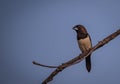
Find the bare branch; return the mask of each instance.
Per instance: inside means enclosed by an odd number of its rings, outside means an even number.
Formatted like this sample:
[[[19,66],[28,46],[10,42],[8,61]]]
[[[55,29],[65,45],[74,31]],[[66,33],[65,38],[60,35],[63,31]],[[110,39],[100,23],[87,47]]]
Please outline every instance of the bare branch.
[[[39,66],[50,68],[58,68],[58,66],[53,66],[45,65],[38,63],[34,61],[32,63]]]
[[[80,62],[88,56],[94,51],[99,48],[103,46],[116,37],[120,34],[120,29],[118,30],[114,33],[110,35],[101,41],[97,43],[99,44],[97,44],[88,51],[84,53],[83,53],[78,56],[74,58],[69,61],[62,64],[57,67],[51,66],[58,69],[56,69],[42,82],[42,84],[46,84],[51,81],[52,81],[54,76],[55,76],[60,72],[69,66],[74,65],[72,64],[76,64]],[[43,66],[44,65],[40,64],[41,67],[41,65],[44,67],[46,67],[46,65]],[[35,62],[32,63],[35,64]],[[36,65],[37,65],[37,64],[36,63]],[[39,65],[39,64],[38,63],[38,65]]]

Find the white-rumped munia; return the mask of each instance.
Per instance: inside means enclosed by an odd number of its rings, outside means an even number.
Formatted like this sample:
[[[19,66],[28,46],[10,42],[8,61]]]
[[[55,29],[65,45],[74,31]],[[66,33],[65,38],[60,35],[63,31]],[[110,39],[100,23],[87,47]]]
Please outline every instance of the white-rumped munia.
[[[92,48],[92,44],[91,39],[86,29],[83,25],[77,25],[72,28],[76,31],[77,35],[77,39],[79,47],[82,52],[83,53],[91,49],[89,48]],[[90,72],[91,68],[91,53],[89,56],[85,58],[87,71]]]

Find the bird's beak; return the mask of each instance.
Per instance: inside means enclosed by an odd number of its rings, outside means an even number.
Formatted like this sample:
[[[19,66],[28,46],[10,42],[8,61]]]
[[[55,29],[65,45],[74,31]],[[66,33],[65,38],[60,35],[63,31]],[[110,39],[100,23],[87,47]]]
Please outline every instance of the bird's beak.
[[[73,27],[73,30],[77,31],[79,29],[77,27]]]

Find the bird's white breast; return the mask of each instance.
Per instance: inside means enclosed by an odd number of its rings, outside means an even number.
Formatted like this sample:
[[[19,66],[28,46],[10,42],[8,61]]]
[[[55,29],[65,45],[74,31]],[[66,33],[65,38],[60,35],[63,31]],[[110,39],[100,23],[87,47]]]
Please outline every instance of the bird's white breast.
[[[89,37],[89,36],[86,38],[78,40],[78,44],[82,52],[83,52],[90,49],[92,46],[91,41]]]

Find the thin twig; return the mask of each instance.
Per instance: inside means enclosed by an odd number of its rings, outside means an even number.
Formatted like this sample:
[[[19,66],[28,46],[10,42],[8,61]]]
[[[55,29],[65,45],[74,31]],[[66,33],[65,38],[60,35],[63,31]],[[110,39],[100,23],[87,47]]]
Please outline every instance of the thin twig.
[[[38,63],[34,61],[32,63],[39,66],[50,68],[58,68],[58,66],[53,66],[45,65]]]

